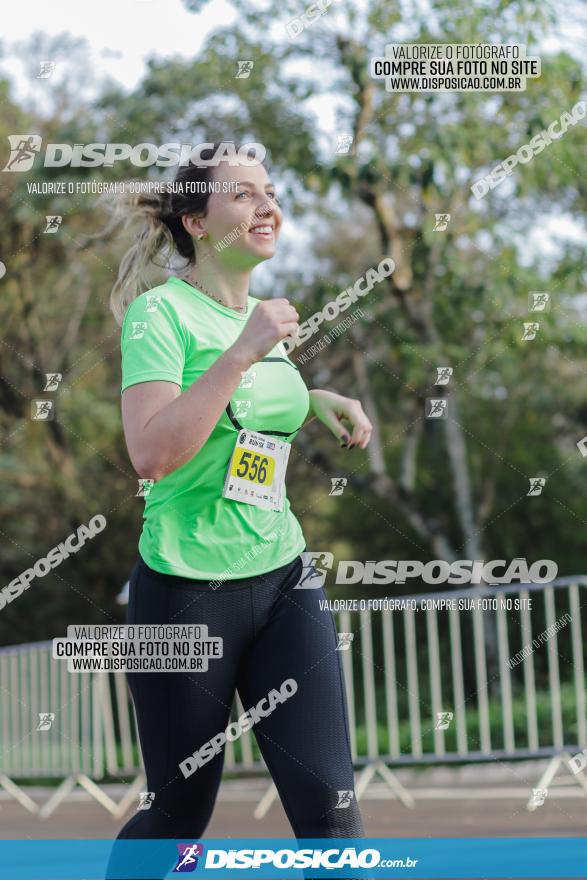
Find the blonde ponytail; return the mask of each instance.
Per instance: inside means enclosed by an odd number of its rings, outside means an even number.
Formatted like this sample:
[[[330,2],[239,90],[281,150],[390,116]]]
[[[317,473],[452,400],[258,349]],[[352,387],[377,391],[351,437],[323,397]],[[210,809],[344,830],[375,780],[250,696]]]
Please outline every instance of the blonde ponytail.
[[[163,218],[167,212],[166,194],[155,192],[133,194],[125,191],[117,200],[112,209],[112,218],[105,231],[110,232],[118,225],[124,232],[138,223],[140,224],[133,244],[123,256],[119,267],[118,276],[110,295],[110,307],[118,324],[122,324],[128,305],[139,295],[151,286],[147,271],[152,265],[169,266],[174,250],[174,240],[171,231]],[[165,260],[162,264],[161,257]]]

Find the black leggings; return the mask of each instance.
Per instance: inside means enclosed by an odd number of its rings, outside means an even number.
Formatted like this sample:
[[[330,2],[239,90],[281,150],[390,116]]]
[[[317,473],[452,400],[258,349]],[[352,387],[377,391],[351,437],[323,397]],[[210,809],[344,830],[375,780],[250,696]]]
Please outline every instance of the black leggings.
[[[156,794],[150,809],[137,811],[121,830],[117,839],[173,838],[200,839],[209,823],[220,783],[224,756],[223,751],[185,778],[178,765],[228,726],[230,709],[236,688],[246,711],[290,678],[297,682],[298,690],[253,726],[254,733],[296,838],[363,837],[361,814],[356,803],[345,696],[335,625],[331,612],[319,609],[319,599],[326,598],[323,589],[294,589],[302,571],[301,559],[264,575],[221,583],[187,579],[155,572],[139,557],[131,575],[127,624],[207,624],[209,635],[223,638],[223,658],[209,660],[208,671],[127,673],[136,712],[148,790]],[[354,792],[347,807],[337,807],[339,790]]]

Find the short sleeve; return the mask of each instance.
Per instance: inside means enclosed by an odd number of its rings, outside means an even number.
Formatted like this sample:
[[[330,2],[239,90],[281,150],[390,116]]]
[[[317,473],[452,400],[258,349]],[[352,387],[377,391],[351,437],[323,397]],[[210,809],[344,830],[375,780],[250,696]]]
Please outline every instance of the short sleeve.
[[[182,323],[173,306],[162,294],[145,293],[133,300],[126,312],[121,332],[122,379],[121,392],[130,386],[138,383],[157,380],[170,381],[182,387],[182,381],[186,349],[186,336]]]

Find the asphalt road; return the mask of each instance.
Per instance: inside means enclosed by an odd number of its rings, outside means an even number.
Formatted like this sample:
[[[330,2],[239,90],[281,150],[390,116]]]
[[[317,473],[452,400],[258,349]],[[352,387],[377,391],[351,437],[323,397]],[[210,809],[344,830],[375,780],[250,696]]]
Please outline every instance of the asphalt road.
[[[374,837],[400,838],[587,836],[587,799],[574,787],[564,787],[559,791],[551,790],[543,805],[531,813],[526,810],[527,792],[522,788],[505,797],[495,797],[496,789],[484,791],[477,788],[468,793],[448,788],[411,788],[416,800],[415,809],[409,809],[391,797],[382,784],[372,784],[360,803],[367,836]],[[114,818],[79,788],[45,821],[30,813],[3,793],[0,799],[0,839],[113,839],[125,821],[134,814],[133,808],[122,819]],[[267,784],[263,779],[223,783],[214,814],[205,838],[250,837],[292,837],[291,830],[279,801],[275,800],[262,820],[254,819],[253,811]],[[49,797],[51,789],[29,791],[40,806]],[[122,796],[125,788],[117,786],[107,790],[117,802]]]
[[[360,802],[367,837],[426,837],[551,836],[587,836],[587,798],[553,798],[531,813],[526,810],[523,799],[480,799],[418,800],[415,809],[408,809],[394,800],[376,800],[368,798]],[[0,800],[0,839],[107,839],[114,836],[134,811],[129,811],[123,819],[115,819],[102,807],[89,799],[76,797],[61,804],[53,815],[44,820],[32,815],[15,801]],[[280,803],[276,801],[262,820],[256,820],[253,815],[255,802],[230,799],[226,790],[216,806],[206,837],[291,837],[291,830]]]

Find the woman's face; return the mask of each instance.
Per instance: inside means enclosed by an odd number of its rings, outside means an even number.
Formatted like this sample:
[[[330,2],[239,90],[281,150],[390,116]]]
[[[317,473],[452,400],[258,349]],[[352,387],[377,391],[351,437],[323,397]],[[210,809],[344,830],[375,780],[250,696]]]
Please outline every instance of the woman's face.
[[[282,221],[282,212],[276,199],[275,188],[262,165],[232,165],[224,161],[213,169],[212,179],[220,192],[213,191],[209,197],[206,216],[200,219],[201,228],[206,234],[205,243],[217,259],[234,269],[249,269],[274,255]]]

